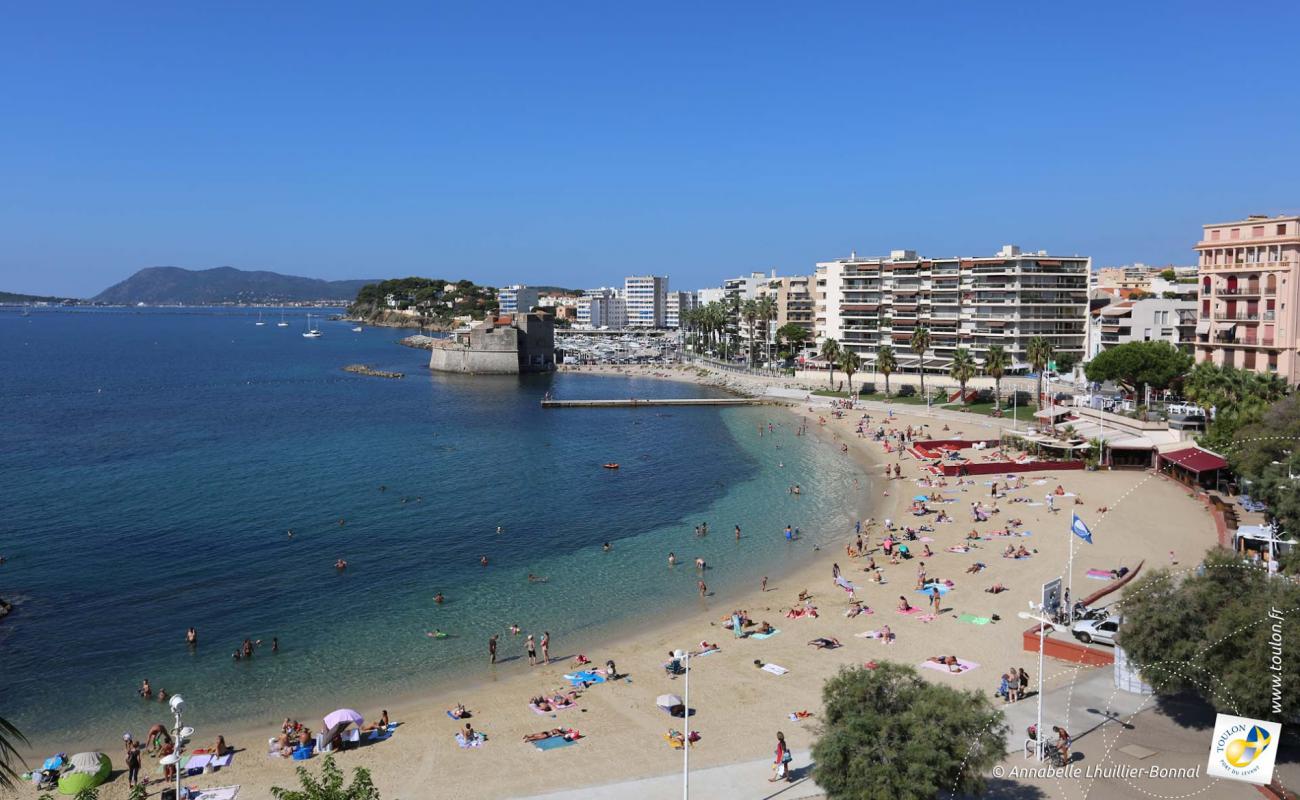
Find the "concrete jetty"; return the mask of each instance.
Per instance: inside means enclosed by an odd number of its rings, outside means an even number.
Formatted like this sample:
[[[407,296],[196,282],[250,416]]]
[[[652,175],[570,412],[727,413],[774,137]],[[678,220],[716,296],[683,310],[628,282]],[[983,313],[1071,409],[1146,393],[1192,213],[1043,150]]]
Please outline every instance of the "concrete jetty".
[[[734,406],[763,404],[763,400],[756,398],[685,398],[663,399],[650,398],[642,399],[629,399],[593,400],[541,400],[542,408],[586,408],[609,407],[688,406]]]

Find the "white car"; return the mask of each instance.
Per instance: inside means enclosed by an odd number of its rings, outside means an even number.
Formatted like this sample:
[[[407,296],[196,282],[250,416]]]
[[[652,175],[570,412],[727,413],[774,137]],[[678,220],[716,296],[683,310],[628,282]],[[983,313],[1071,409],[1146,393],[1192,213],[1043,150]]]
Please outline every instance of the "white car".
[[[1084,644],[1097,643],[1114,646],[1116,637],[1123,620],[1122,616],[1113,616],[1098,620],[1081,620],[1074,623],[1071,628],[1072,635]]]

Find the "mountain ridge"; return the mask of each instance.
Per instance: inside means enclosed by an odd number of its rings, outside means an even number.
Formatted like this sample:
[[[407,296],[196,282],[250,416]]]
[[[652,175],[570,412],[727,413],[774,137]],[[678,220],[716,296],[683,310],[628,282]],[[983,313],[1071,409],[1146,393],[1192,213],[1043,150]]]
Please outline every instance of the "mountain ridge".
[[[142,269],[91,298],[92,302],[110,304],[182,304],[186,305],[331,300],[347,302],[352,300],[361,287],[374,281],[368,280],[327,280],[288,275],[264,270],[243,270],[227,266],[196,270],[170,266],[156,266]]]

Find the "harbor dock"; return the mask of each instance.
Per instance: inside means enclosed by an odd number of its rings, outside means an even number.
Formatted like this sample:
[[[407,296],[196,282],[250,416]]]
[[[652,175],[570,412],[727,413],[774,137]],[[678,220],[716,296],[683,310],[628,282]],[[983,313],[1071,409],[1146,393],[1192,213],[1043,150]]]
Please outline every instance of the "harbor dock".
[[[629,399],[595,400],[542,400],[541,404],[543,408],[586,408],[609,407],[675,406],[734,406],[762,404],[764,401],[758,398],[688,398],[658,399],[654,398],[640,399]]]

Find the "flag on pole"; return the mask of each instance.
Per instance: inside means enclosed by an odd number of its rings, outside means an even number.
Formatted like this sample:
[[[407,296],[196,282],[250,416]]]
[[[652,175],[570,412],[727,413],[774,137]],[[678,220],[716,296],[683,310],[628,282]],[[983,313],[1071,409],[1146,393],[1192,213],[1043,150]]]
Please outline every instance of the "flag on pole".
[[[1071,529],[1073,533],[1086,542],[1092,544],[1092,536],[1091,532],[1083,521],[1075,513],[1072,520]]]

